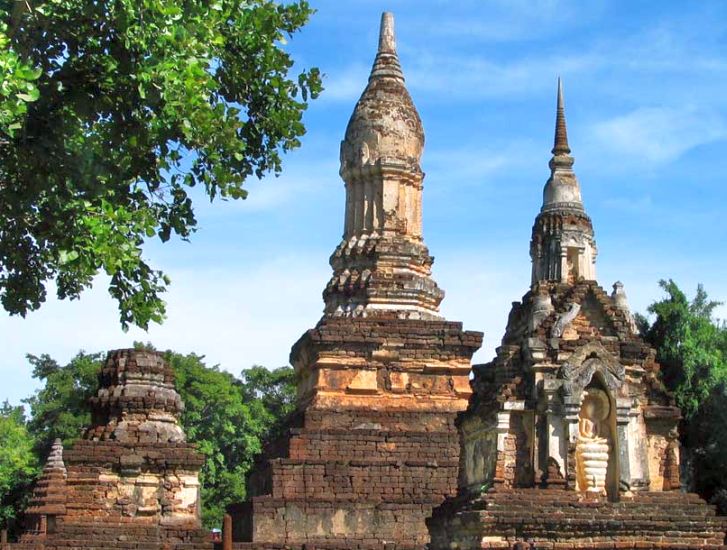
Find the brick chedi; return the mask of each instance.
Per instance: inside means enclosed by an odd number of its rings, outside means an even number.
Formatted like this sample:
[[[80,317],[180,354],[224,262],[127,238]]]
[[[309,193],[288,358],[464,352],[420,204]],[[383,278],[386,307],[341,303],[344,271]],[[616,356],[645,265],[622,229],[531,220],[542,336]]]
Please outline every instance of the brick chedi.
[[[331,257],[333,276],[324,291],[324,317],[294,345],[290,357],[298,376],[298,408],[283,439],[270,445],[248,481],[249,501],[231,508],[237,544],[239,548],[422,548],[429,540],[424,518],[457,488],[459,445],[454,419],[467,405],[471,356],[481,345],[482,333],[462,331],[462,324],[443,320],[437,310],[444,295],[431,277],[432,258],[422,240],[421,204],[423,173],[420,166],[424,137],[420,119],[408,93],[396,51],[392,16],[386,12],[382,18],[379,46],[368,84],[355,108],[341,146],[341,175],[346,187],[345,223],[342,241]]]
[[[678,427],[680,412],[661,384],[654,351],[638,335],[621,283],[616,283],[611,297],[595,281],[596,246],[591,221],[584,209],[567,138],[562,88],[559,82],[555,142],[541,211],[536,218],[531,238],[532,285],[521,301],[514,303],[502,342],[492,363],[474,366],[473,394],[466,412],[458,419],[462,440],[459,494],[437,510],[429,523],[433,549],[540,548],[718,548],[725,542],[725,523],[698,496],[680,493]]]
[[[66,486],[67,472],[63,459],[63,446],[60,439],[56,439],[53,444],[49,455],[41,475],[34,488],[28,507],[25,512],[26,531],[22,538],[22,542],[42,542],[47,532],[55,530],[56,517],[66,515]]]
[[[99,376],[99,391],[91,400],[92,424],[71,448],[63,450],[59,441],[54,445],[44,472],[37,485],[28,513],[31,529],[22,537],[22,542],[41,543],[47,549],[83,548],[88,549],[197,549],[212,548],[200,523],[200,500],[199,473],[204,457],[187,441],[177,418],[184,405],[174,387],[174,373],[159,353],[130,349],[110,352]]]

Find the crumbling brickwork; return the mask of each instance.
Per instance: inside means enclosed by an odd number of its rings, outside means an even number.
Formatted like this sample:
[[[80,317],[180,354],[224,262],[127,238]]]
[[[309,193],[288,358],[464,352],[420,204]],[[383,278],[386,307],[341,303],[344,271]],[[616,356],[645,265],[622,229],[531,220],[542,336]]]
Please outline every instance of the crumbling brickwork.
[[[199,550],[211,548],[206,531],[201,528],[198,473],[204,458],[188,443],[177,418],[184,405],[174,387],[173,371],[157,352],[128,349],[110,352],[99,376],[99,391],[91,401],[92,423],[78,442],[65,451],[56,441],[28,512],[28,532],[20,539],[24,544],[39,546],[47,550],[80,548],[87,549],[178,549]]]
[[[280,441],[272,442],[253,470],[247,487],[253,499],[231,508],[236,541],[255,542],[255,548],[286,544],[295,549],[307,544],[323,548],[383,548],[385,544],[398,544],[400,548],[421,548],[429,541],[425,521],[435,506],[456,493],[459,455],[459,439],[454,422],[456,413],[466,407],[468,392],[467,376],[469,359],[481,342],[481,333],[464,332],[458,323],[393,319],[325,319],[293,347],[293,363],[300,372],[301,411],[290,421],[288,431]],[[365,384],[355,382],[362,367],[372,374]],[[396,334],[396,352],[385,348],[393,342]]]

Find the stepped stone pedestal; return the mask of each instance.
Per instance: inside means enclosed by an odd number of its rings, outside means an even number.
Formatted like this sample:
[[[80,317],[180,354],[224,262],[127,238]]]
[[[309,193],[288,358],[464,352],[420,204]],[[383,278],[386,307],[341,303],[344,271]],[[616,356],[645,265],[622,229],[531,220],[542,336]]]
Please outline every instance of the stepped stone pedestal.
[[[432,533],[431,549],[461,550],[466,549],[615,549],[679,549],[724,548],[725,518],[716,516],[715,508],[707,504],[697,495],[674,492],[642,492],[613,503],[607,499],[583,500],[577,493],[556,489],[494,488],[475,498],[456,499],[447,502],[429,522]]]
[[[177,418],[184,405],[174,387],[173,371],[158,353],[131,349],[111,351],[99,376],[99,391],[91,400],[92,424],[71,448],[63,450],[59,441],[55,444],[28,511],[29,532],[22,536],[21,542],[39,545],[47,550],[81,548],[85,550],[98,549],[158,550],[163,548],[199,550],[212,548],[207,531],[201,528],[200,518],[199,471],[205,459],[188,443]]]
[[[463,332],[460,323],[398,319],[326,319],[305,334],[293,348],[292,358],[300,377],[300,411],[290,422],[286,436],[270,445],[256,466],[248,484],[251,500],[231,508],[236,541],[252,543],[241,548],[291,547],[340,548],[421,548],[429,541],[425,520],[446,497],[455,495],[459,455],[459,439],[453,422],[457,413],[465,407],[470,391],[468,377],[470,356],[481,344],[481,333]]]

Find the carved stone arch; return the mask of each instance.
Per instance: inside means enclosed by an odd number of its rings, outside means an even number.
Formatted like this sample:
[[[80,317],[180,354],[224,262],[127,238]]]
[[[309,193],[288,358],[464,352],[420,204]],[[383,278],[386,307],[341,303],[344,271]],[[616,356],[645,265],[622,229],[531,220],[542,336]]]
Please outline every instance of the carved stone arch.
[[[579,412],[580,417],[585,398],[593,392],[602,392],[608,401],[608,415],[602,419],[603,435],[607,440],[608,457],[604,483],[609,500],[615,501],[619,499],[620,455],[621,442],[618,437],[617,414],[617,397],[624,387],[625,377],[625,368],[600,342],[591,342],[576,350],[560,370],[558,375],[562,380],[561,390],[564,401],[571,403]],[[578,443],[571,456],[569,451],[569,463],[574,470],[580,472],[579,459],[577,455]]]
[[[562,391],[564,395],[579,397],[598,372],[600,380],[613,396],[614,398],[623,385],[625,378],[625,368],[600,342],[591,342],[581,347],[563,364],[558,373],[558,377],[563,380]]]

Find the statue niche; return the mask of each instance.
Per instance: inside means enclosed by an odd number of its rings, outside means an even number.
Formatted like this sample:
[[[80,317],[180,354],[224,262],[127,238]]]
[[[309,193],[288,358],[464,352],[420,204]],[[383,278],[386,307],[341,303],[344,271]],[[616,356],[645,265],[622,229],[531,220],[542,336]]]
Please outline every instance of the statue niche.
[[[579,422],[576,446],[577,482],[578,490],[593,496],[599,496],[606,495],[606,485],[612,448],[608,421],[611,411],[610,401],[607,394],[599,388],[593,387],[585,390],[579,415]]]
[[[561,395],[570,409],[568,421],[571,441],[574,445],[574,452],[569,457],[571,471],[574,476],[576,489],[590,496],[608,495],[609,500],[619,500],[619,442],[617,435],[615,396],[622,392],[626,373],[624,367],[617,361],[598,343],[590,343],[577,350],[566,364],[562,366],[558,374],[561,384]]]

